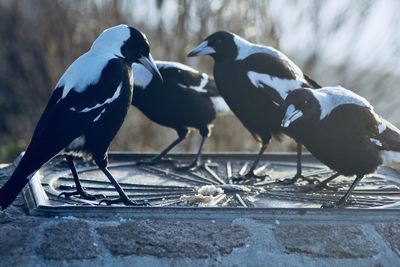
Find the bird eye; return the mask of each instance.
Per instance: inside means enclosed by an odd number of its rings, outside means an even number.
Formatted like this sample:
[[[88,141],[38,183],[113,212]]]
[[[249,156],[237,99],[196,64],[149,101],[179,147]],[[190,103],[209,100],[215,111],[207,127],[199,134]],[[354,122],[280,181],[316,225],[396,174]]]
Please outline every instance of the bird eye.
[[[308,102],[307,100],[301,100],[298,104],[298,108],[301,110],[305,109]]]
[[[149,47],[145,47],[147,46],[143,47],[142,46],[141,53],[143,55],[148,55],[150,52]]]

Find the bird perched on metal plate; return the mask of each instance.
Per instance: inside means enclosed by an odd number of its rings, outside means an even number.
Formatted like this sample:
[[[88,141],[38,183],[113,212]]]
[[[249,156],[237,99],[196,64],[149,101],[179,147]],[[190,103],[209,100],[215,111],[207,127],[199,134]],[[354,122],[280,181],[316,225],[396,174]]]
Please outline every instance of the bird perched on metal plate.
[[[78,195],[82,198],[94,200],[102,196],[88,194],[82,187],[73,161],[73,157],[91,157],[117,190],[120,197],[113,200],[107,199],[105,203],[110,204],[120,202],[130,205],[140,204],[129,199],[125,192],[107,169],[107,150],[111,141],[121,127],[131,101],[133,85],[131,70],[131,66],[134,62],[142,64],[161,80],[161,77],[150,54],[149,44],[144,34],[134,28],[124,25],[120,25],[104,30],[93,43],[89,51],[82,55],[71,64],[59,80],[47,105],[36,127],[29,145],[11,177],[0,190],[0,206],[4,209],[10,205],[32,176],[38,171],[40,167],[60,152],[64,154],[72,172],[76,186],[76,191],[61,193],[67,197],[74,195]]]
[[[195,159],[188,165],[177,167],[180,169],[194,169],[200,166],[200,159],[202,150],[206,139],[210,136],[212,123],[218,114],[230,113],[229,108],[218,92],[213,78],[190,67],[181,63],[165,61],[156,61],[156,65],[165,81],[161,84],[155,76],[140,64],[133,63],[133,70],[135,81],[132,104],[144,113],[151,120],[161,125],[175,129],[178,135],[178,137],[158,155],[149,161],[142,163],[153,164],[162,162],[167,153],[186,138],[191,128],[197,129],[202,137],[200,145]]]
[[[317,90],[305,89],[300,89],[290,92],[282,104],[285,114],[281,125],[302,142],[309,151],[319,160],[337,172],[337,173],[315,186],[321,188],[340,175],[356,177],[346,194],[336,203],[326,205],[337,207],[345,206],[350,194],[365,175],[375,172],[381,164],[398,167],[400,160],[400,130],[377,114],[376,114],[372,105],[364,98],[342,87],[325,87]]]
[[[214,76],[219,92],[233,112],[261,145],[259,153],[247,174],[242,177],[237,177],[237,181],[243,180],[253,182],[256,175],[253,173],[263,153],[267,147],[273,135],[278,136],[286,131],[280,127],[283,116],[283,112],[272,99],[268,92],[284,100],[291,90],[304,87],[319,88],[318,84],[303,73],[300,68],[291,61],[286,55],[271,47],[254,44],[231,32],[221,31],[214,33],[209,36],[188,54],[189,57],[204,55],[210,55],[214,60]],[[288,182],[294,182],[300,178],[307,179],[301,175],[301,144],[297,139],[298,145],[297,174]]]

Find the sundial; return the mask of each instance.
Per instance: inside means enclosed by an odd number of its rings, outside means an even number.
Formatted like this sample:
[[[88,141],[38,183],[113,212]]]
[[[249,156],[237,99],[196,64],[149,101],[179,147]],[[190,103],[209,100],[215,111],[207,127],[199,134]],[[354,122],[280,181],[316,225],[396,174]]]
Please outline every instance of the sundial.
[[[248,153],[219,153],[203,154],[204,166],[195,171],[184,171],[178,170],[171,164],[165,163],[157,165],[141,165],[135,164],[140,160],[151,158],[155,154],[113,152],[109,154],[109,169],[127,193],[131,199],[140,201],[145,200],[150,203],[150,207],[139,207],[143,209],[160,208],[177,209],[181,210],[187,208],[211,208],[215,210],[233,209],[238,208],[255,210],[260,209],[319,209],[324,203],[336,201],[344,194],[354,178],[340,177],[330,183],[330,188],[316,191],[311,189],[307,182],[302,182],[290,185],[279,182],[285,179],[293,177],[296,171],[295,154],[289,153],[270,153],[264,155],[256,172],[269,175],[265,180],[256,182],[252,185],[244,185],[233,183],[231,178],[236,175],[246,173],[256,154]],[[25,194],[31,212],[54,212],[62,210],[64,214],[73,214],[73,209],[86,210],[102,209],[105,213],[111,207],[114,213],[120,209],[124,211],[137,208],[116,204],[111,206],[99,205],[99,200],[91,201],[75,197],[66,198],[57,196],[64,191],[73,191],[75,186],[71,173],[66,162],[62,156],[58,156],[41,168],[31,181]],[[349,209],[390,209],[397,208],[400,202],[400,176],[398,172],[387,167],[381,167],[377,173],[365,177],[351,195]],[[117,193],[107,179],[92,162],[77,162],[77,169],[83,186],[90,194],[103,194],[109,197],[118,197]],[[303,157],[303,172],[305,176],[319,180],[329,177],[333,172],[310,155],[306,153]],[[173,154],[169,157],[181,163],[189,162],[193,158],[193,154]]]

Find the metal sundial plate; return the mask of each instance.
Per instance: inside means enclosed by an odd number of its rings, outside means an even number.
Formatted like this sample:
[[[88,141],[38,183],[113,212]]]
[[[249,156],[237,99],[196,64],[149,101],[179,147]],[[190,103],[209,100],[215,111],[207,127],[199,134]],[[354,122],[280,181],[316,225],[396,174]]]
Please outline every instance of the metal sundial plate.
[[[203,168],[195,171],[177,171],[172,164],[166,163],[152,166],[146,165],[134,165],[139,160],[145,158],[151,158],[153,154],[111,153],[109,167],[111,172],[125,190],[132,200],[146,200],[154,207],[222,207],[281,208],[320,208],[322,204],[338,200],[346,192],[354,178],[339,177],[329,184],[333,188],[310,192],[308,183],[302,182],[291,185],[287,185],[277,182],[284,179],[293,177],[296,171],[295,154],[266,154],[259,164],[260,168],[256,171],[260,174],[268,173],[269,177],[250,186],[233,184],[231,178],[239,173],[245,173],[256,154],[205,154],[202,160],[206,162]],[[57,157],[44,166],[31,184],[34,194],[33,199],[40,199],[41,205],[50,206],[89,206],[97,207],[99,200],[93,201],[84,200],[77,197],[63,198],[57,198],[62,191],[74,191],[75,185],[71,173],[63,157]],[[385,167],[380,169],[378,173],[364,178],[352,194],[350,208],[396,208],[400,200],[400,175],[394,170]],[[78,163],[76,165],[83,186],[89,194],[103,194],[109,197],[118,197],[117,193],[107,179],[93,163]],[[309,155],[303,155],[303,172],[305,176],[322,180],[334,173]],[[181,163],[189,163],[193,158],[193,154],[177,154],[170,157]]]

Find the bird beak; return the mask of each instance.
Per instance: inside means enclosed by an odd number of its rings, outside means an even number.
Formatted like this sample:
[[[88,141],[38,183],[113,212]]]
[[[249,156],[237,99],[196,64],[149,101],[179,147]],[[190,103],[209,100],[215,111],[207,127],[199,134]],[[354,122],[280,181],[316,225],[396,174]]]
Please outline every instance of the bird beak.
[[[289,125],[303,116],[303,115],[302,111],[298,110],[295,109],[294,105],[291,104],[287,109],[286,113],[282,121],[281,127],[285,128],[289,127]]]
[[[206,55],[213,54],[216,52],[214,48],[209,46],[208,45],[208,41],[204,41],[201,43],[188,54],[187,57],[193,57],[202,55]]]
[[[158,77],[161,82],[163,82],[163,80],[162,76],[159,71],[151,55],[150,53],[148,57],[142,56],[137,60],[149,71],[149,72]]]

